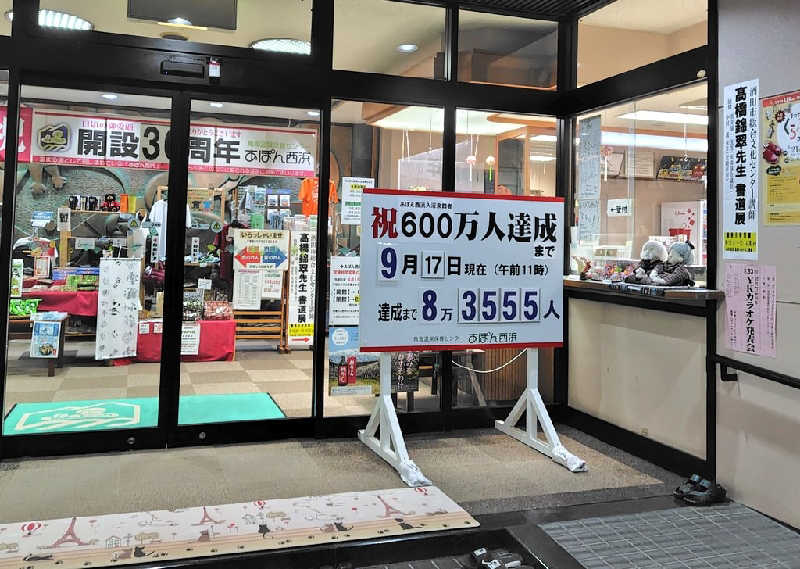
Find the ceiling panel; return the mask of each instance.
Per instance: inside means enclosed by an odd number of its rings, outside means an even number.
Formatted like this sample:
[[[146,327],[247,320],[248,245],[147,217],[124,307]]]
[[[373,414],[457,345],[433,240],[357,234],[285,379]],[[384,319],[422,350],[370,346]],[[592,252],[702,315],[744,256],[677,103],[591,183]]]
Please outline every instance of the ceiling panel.
[[[486,11],[494,11],[511,12],[538,18],[556,20],[583,15],[608,4],[614,0],[465,0],[459,3],[465,7],[474,7]]]

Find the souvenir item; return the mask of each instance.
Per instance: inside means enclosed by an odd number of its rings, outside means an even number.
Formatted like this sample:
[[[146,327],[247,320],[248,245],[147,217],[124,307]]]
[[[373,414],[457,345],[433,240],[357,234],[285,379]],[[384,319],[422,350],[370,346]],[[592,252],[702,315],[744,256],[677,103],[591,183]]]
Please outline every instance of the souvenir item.
[[[658,274],[652,277],[652,284],[667,286],[694,286],[695,283],[692,279],[687,266],[692,263],[693,256],[691,243],[682,242],[672,244],[666,261],[663,266],[663,270]]]
[[[651,240],[646,242],[642,248],[639,263],[630,275],[625,278],[625,282],[635,284],[653,284],[651,279],[662,271],[664,262],[667,258],[667,252],[665,247],[661,242]]]

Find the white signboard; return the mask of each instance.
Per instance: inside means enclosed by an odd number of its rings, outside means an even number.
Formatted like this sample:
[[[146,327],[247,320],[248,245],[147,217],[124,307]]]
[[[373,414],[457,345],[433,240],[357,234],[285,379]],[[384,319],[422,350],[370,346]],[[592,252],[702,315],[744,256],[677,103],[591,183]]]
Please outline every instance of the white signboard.
[[[288,319],[288,346],[309,346],[313,345],[315,294],[315,287],[316,237],[314,233],[292,231],[291,236],[291,256],[289,288]]]
[[[579,135],[580,139],[577,159],[578,163],[578,186],[577,190],[578,198],[585,199],[599,198],[601,183],[601,165],[602,161],[601,154],[601,116],[597,115],[581,120],[579,126]]]
[[[185,322],[182,324],[181,343],[181,355],[197,355],[199,351],[200,335],[201,330],[199,322]]]
[[[562,199],[456,193],[379,190],[366,189],[364,195],[361,244],[360,351],[456,350],[466,348],[538,347],[560,346],[563,339],[563,262],[564,208]]]
[[[655,175],[655,153],[652,151],[647,151],[636,149],[628,149],[626,152],[626,174],[628,177],[643,178],[653,178]]]
[[[100,262],[100,272],[98,298],[98,314],[103,316],[97,319],[95,350],[95,359],[100,360],[135,356],[137,352],[139,295],[141,260],[136,258],[103,258]]]
[[[359,301],[360,257],[335,256],[330,258],[330,311],[329,324],[337,326],[357,326],[359,321]]]
[[[361,209],[362,193],[365,188],[374,188],[374,178],[342,177],[342,184],[341,211],[341,221],[342,225],[359,225],[361,221]]]
[[[215,172],[271,176],[313,177],[315,173],[316,132],[312,130],[298,130],[275,128],[236,127],[216,127],[215,140]]]
[[[234,247],[234,258],[233,265],[235,282],[239,272],[243,269],[259,269],[262,273],[262,289],[261,297],[267,299],[281,299],[282,275],[289,265],[289,232],[281,230],[265,230],[235,229],[233,233]]]
[[[106,118],[76,114],[66,114],[35,111],[33,121],[32,162],[74,165],[104,166],[106,158]]]
[[[723,197],[722,229],[723,233],[723,257],[727,259],[756,260],[758,256],[757,239],[759,216],[759,188],[760,130],[759,81],[756,79],[726,86],[724,90],[724,104],[723,181],[722,191]]]
[[[626,217],[631,216],[633,211],[632,200],[628,198],[623,199],[608,199],[606,209],[607,217]]]
[[[237,310],[259,310],[261,306],[262,271],[258,269],[240,269],[235,272],[234,280],[233,301],[233,308]]]

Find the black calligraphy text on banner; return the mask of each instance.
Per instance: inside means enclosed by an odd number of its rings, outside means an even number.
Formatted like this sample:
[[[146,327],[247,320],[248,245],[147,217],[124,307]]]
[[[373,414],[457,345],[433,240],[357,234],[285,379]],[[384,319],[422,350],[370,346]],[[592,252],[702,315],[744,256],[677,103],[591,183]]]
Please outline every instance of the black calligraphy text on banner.
[[[160,170],[169,168],[169,121],[138,119],[40,111],[33,112],[32,147],[31,161],[51,164],[119,167]],[[189,171],[301,177],[314,177],[316,167],[316,131],[231,125],[221,126],[193,123],[190,127],[189,152]]]
[[[557,198],[371,189],[364,189],[362,205],[360,331],[361,351],[449,350],[470,348],[539,347],[560,346],[563,340],[563,199]]]

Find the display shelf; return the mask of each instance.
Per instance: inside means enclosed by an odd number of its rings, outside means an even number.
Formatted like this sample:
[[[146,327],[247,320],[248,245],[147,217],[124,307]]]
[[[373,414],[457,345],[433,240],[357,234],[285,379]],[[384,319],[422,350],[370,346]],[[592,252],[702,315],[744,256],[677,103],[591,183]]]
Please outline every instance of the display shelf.
[[[620,284],[603,281],[580,280],[578,276],[571,275],[564,278],[564,285],[566,289],[594,290],[627,296],[642,296],[659,298],[667,300],[684,301],[691,301],[719,299],[724,299],[724,291],[699,287],[671,287],[647,285],[628,285],[629,290],[622,290],[615,285]]]

